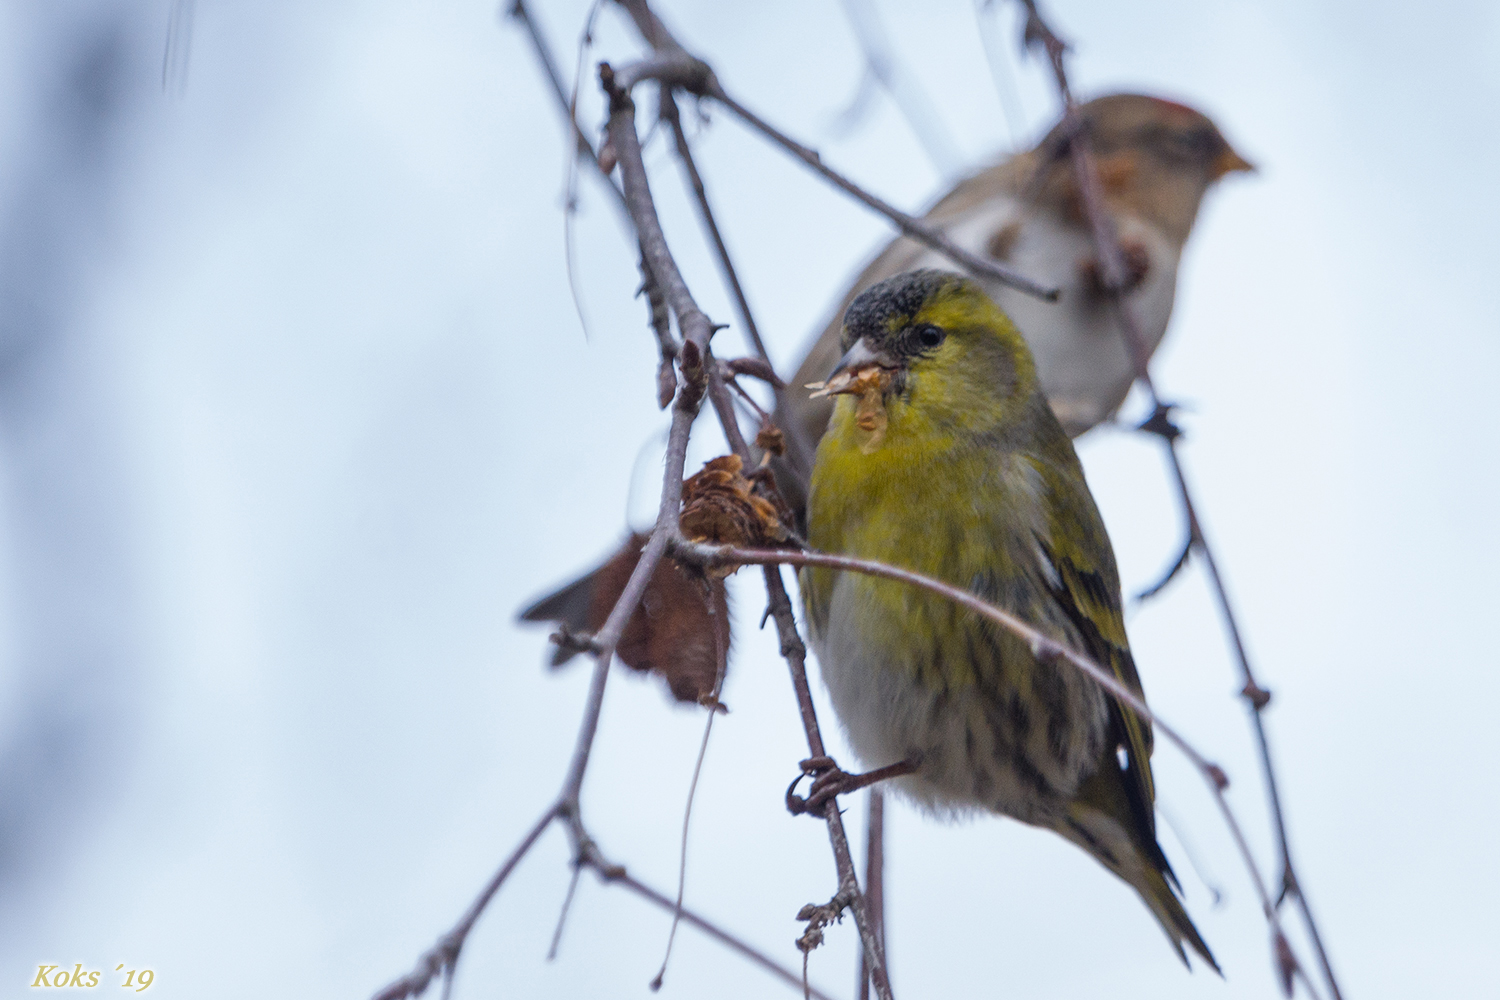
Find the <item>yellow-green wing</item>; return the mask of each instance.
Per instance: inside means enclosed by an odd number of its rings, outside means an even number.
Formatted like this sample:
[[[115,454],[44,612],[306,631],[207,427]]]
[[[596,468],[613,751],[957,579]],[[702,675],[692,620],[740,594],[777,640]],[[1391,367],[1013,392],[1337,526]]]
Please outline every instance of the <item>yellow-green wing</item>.
[[[1125,633],[1119,579],[1109,539],[1074,455],[1067,460],[1039,466],[1048,496],[1048,529],[1036,538],[1039,546],[1051,563],[1056,576],[1048,581],[1053,601],[1083,637],[1085,651],[1136,694],[1142,695],[1142,688]],[[1153,744],[1151,726],[1132,709],[1112,696],[1111,701],[1129,766],[1124,784],[1133,814],[1154,843],[1154,786],[1149,762]]]

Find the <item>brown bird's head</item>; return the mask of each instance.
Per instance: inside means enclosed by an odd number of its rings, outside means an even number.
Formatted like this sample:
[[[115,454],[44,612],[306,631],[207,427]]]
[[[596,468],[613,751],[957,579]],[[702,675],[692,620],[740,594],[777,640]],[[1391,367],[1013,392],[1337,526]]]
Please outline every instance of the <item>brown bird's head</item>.
[[[1152,220],[1176,239],[1186,241],[1206,189],[1228,173],[1253,171],[1256,167],[1232,148],[1211,119],[1195,109],[1170,100],[1138,94],[1112,94],[1083,103],[1078,109],[1090,138],[1108,200]],[[1043,170],[1050,175],[1045,186],[1060,193],[1074,191],[1066,158],[1058,159],[1068,136],[1061,122],[1038,145]]]

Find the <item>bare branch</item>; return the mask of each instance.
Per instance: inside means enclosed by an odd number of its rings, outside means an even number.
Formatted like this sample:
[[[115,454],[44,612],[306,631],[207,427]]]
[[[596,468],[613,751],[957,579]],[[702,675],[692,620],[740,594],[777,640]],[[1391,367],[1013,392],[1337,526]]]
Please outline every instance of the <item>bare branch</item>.
[[[827,824],[839,882],[839,890],[835,898],[844,899],[854,916],[861,939],[863,960],[880,1000],[892,1000],[885,968],[883,946],[859,886],[836,798],[829,798],[821,807]],[[765,575],[768,594],[768,614],[775,620],[782,644],[781,652],[788,664],[811,756],[825,757],[826,753],[812,700],[805,669],[806,649],[797,632],[793,611],[777,569],[767,564]],[[710,395],[733,450],[748,462],[749,450],[734,418],[733,408],[722,379],[715,376],[710,382]],[[684,542],[679,544],[697,549],[704,547]]]
[[[889,94],[937,172],[947,178],[962,166],[962,157],[952,136],[943,125],[937,109],[917,82],[891,53],[887,37],[880,23],[879,16],[870,0],[843,0],[842,6],[860,47],[868,72]]]
[[[573,135],[577,154],[591,164],[614,196],[615,204],[628,219],[623,194],[601,165],[597,154],[589,140],[583,134],[572,111],[567,89],[564,85],[550,49],[540,32],[540,28],[532,17],[524,0],[514,0],[509,12],[524,28],[550,85],[561,112]]]
[[[758,950],[729,934],[689,909],[683,908],[680,915],[684,922],[697,928],[788,984],[800,990],[803,984],[800,976],[775,962]],[[642,897],[669,911],[673,909],[673,901],[655,890],[648,887],[631,877],[622,869],[608,873],[594,866],[608,883],[624,886]],[[827,994],[814,987],[810,989],[811,995],[819,1000],[833,1000]]]
[[[670,87],[663,87],[661,93],[661,115],[671,126],[679,159],[695,196],[703,226],[711,238],[722,273],[752,344],[764,366],[764,370],[754,371],[747,364],[744,369],[769,383],[778,399],[786,386],[776,375],[731,257],[716,221],[681,122],[679,111]],[[811,455],[799,455],[805,467],[810,464]],[[792,445],[800,450],[806,447],[799,437]],[[742,456],[749,463],[750,457]]]
[[[740,564],[769,565],[816,566],[865,574],[909,584],[940,595],[996,623],[1028,643],[1038,659],[1067,659],[1131,708],[1145,721],[1153,724],[1186,754],[1200,772],[1222,771],[1194,748],[1172,727],[1158,719],[1144,701],[1113,674],[1086,656],[1062,645],[1015,615],[959,587],[915,571],[873,560],[808,550],[754,549],[731,546],[718,546],[682,541],[673,545],[673,554],[679,559],[708,567],[722,567]]]
[[[760,359],[768,366],[772,364],[710,205],[704,183],[698,170],[682,124],[678,107],[670,87],[662,87],[660,114],[669,124],[672,129],[676,151],[695,196],[702,224],[710,236],[726,283],[729,287],[750,341]]]
[[[692,417],[705,391],[711,391],[721,407],[728,400],[720,380],[708,378],[713,362],[707,349],[714,327],[695,302],[671,254],[652,200],[635,126],[634,105],[628,86],[645,78],[673,83],[699,76],[699,87],[714,83],[712,74],[701,61],[686,57],[679,46],[665,44],[668,37],[642,0],[632,0],[648,38],[657,40],[658,57],[616,71],[607,63],[600,64],[600,81],[610,101],[609,137],[620,163],[626,201],[639,236],[643,253],[675,316],[684,340],[679,357],[682,385],[674,408],[673,439],[669,441],[666,478],[656,530],[642,555],[640,567],[653,546],[681,542],[676,519],[681,500],[683,460]],[[829,801],[824,810],[842,893],[849,897],[879,998],[891,1000],[878,940],[874,939],[835,799]],[[779,627],[788,627],[795,636],[794,618],[779,577],[768,577]],[[795,658],[789,657],[800,700],[811,706],[802,659],[806,650]],[[745,448],[730,408],[725,431],[734,446]],[[596,638],[609,647],[617,637],[607,625]],[[821,748],[815,720],[807,736]]]
[[[778,569],[768,560],[765,569],[770,615],[776,624],[781,643],[781,652],[788,665],[811,756],[818,757],[826,755],[807,679],[805,664],[806,648],[798,633],[792,608]],[[864,957],[877,997],[889,1000],[891,993],[885,967],[883,949],[878,939],[864,900],[858,893],[857,879],[836,799],[830,799],[823,808],[840,880],[840,892],[853,892],[852,910],[861,936]]]
[[[949,239],[943,232],[900,210],[868,192],[825,164],[817,152],[795,141],[748,109],[719,88],[707,94],[723,104],[754,129],[793,155],[826,180],[894,223],[903,234],[932,248],[971,273],[998,281],[1019,291],[1047,301],[1056,301],[1060,291],[1045,286],[991,259],[977,255]]]
[[[1232,834],[1261,901],[1267,921],[1278,936],[1282,934],[1277,909],[1225,795],[1229,782],[1222,768],[1207,759],[1176,730],[1153,713],[1138,694],[1090,658],[1055,641],[1015,615],[959,587],[915,571],[872,560],[803,550],[757,549],[678,542],[673,547],[674,557],[708,567],[747,565],[780,566],[816,566],[859,573],[905,583],[939,595],[995,623],[1027,642],[1038,659],[1064,660],[1080,670],[1151,724],[1184,754],[1207,783]],[[799,689],[799,704],[804,704],[804,719],[812,713],[810,697],[805,702]],[[798,638],[794,655],[806,656]],[[768,578],[779,585],[781,577],[768,571]],[[783,652],[786,656],[788,633],[783,631]],[[836,812],[836,800],[829,800],[829,812]],[[820,739],[813,755],[822,756]],[[809,727],[809,736],[816,728],[815,718]]]
[[[650,191],[635,124],[634,103],[626,87],[616,82],[621,79],[642,79],[639,69],[645,63],[625,68],[619,78],[609,63],[601,63],[599,69],[600,81],[610,99],[609,137],[620,164],[626,202],[640,239],[642,252],[672,309],[684,341],[679,359],[686,393],[691,396],[694,409],[701,398],[704,384],[703,359],[714,327],[694,300],[668,248]],[[653,65],[664,68],[672,60],[664,59]]]
[[[884,897],[884,808],[885,796],[879,787],[871,787],[867,794],[866,872],[865,877],[866,896],[878,939],[885,950],[887,945],[884,923],[885,902]],[[862,955],[858,970],[856,987],[859,1000],[868,1000],[870,980]]]
[[[484,888],[460,921],[420,958],[414,971],[395,981],[375,995],[373,1000],[403,1000],[423,993],[434,976],[448,972],[455,966],[466,937],[489,902],[517,865],[557,815],[558,811],[555,804],[539,818]]]
[[[596,660],[577,740],[557,802],[543,815],[474,903],[462,921],[421,959],[415,971],[379,993],[377,1000],[392,1000],[421,993],[437,973],[451,974],[472,926],[511,871],[553,819],[565,819],[574,835],[579,859],[587,857],[579,813],[579,798],[599,720],[613,652],[669,542],[677,536],[687,442],[706,384],[703,362],[714,328],[692,301],[666,246],[647,186],[630,99],[608,86],[612,75],[604,65],[600,70],[611,98],[610,136],[625,179],[623,197],[640,237],[643,256],[677,316],[686,340],[679,353],[684,384],[676,395],[657,522],[624,589],[605,622],[593,638]],[[545,48],[520,2],[515,9],[533,31],[533,38],[545,60]]]
[[[1066,75],[1065,58],[1068,47],[1041,17],[1036,0],[1020,0],[1027,13],[1024,42],[1045,49],[1064,108],[1064,132],[1072,137],[1068,144],[1075,175],[1100,267],[1102,281],[1111,299],[1137,378],[1152,399],[1153,415],[1143,426],[1159,435],[1167,451],[1188,527],[1190,548],[1201,556],[1244,682],[1243,692],[1250,709],[1275,829],[1282,870],[1282,890],[1276,904],[1288,895],[1295,896],[1333,1000],[1342,1000],[1341,991],[1291,857],[1282,802],[1262,714],[1270,699],[1268,693],[1256,682],[1238,625],[1212,549],[1203,534],[1177,447],[1180,432],[1170,421],[1171,406],[1161,400],[1149,372],[1149,356],[1139,325],[1123,296],[1129,284],[1128,269],[1112,217],[1104,203],[1102,184],[1092,154],[1090,137],[1079,121],[1077,107]]]
[[[678,927],[683,915],[690,826],[693,805],[715,719],[719,713],[711,709],[707,714],[703,733],[690,782],[684,812],[680,845],[678,882],[672,922],[661,968],[649,985],[653,991],[659,990],[663,982]],[[718,705],[726,672],[728,651],[723,640],[724,635],[718,629],[714,629],[717,670],[709,704]],[[705,591],[704,600],[710,615],[715,613],[713,597]]]
[[[1060,294],[995,261],[973,253],[953,242],[943,232],[888,204],[824,164],[818,153],[796,142],[739,103],[726,92],[707,63],[687,53],[642,0],[617,0],[630,14],[641,33],[657,52],[656,58],[634,65],[628,74],[616,78],[625,92],[635,83],[648,78],[680,86],[691,93],[718,101],[758,132],[773,141],[837,187],[894,223],[903,234],[927,245],[969,271],[987,277],[1047,301],[1055,301]]]

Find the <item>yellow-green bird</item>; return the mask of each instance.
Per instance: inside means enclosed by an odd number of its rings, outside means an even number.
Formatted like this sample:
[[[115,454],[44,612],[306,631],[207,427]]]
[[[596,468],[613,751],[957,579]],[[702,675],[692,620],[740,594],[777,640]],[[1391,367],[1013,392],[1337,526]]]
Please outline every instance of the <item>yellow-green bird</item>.
[[[944,579],[1013,612],[1056,640],[1089,655],[1137,693],[1142,691],[1123,625],[1120,586],[1112,548],[1074,449],[1039,387],[1032,355],[1009,318],[968,278],[938,270],[917,270],[883,281],[856,297],[844,316],[841,360],[823,389],[838,398],[834,416],[816,452],[810,486],[808,540],[814,549],[883,561]],[[1067,662],[1038,661],[1027,642],[941,597],[898,582],[820,568],[803,570],[802,587],[811,636],[836,708],[855,752],[872,768],[908,760],[917,770],[894,781],[915,802],[939,814],[989,810],[1056,831],[1090,854],[1138,891],[1185,962],[1184,942],[1214,968],[1218,965],[1173,891],[1177,881],[1155,837],[1151,726]]]

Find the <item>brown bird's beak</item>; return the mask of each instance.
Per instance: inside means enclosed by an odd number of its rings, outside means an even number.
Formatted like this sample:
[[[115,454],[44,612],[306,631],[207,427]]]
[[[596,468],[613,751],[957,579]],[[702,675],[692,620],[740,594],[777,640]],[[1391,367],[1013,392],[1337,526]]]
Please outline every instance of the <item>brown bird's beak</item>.
[[[1245,159],[1233,149],[1226,146],[1223,152],[1218,155],[1211,164],[1210,171],[1211,179],[1215,181],[1232,172],[1256,172],[1257,168],[1254,164]]]
[[[823,382],[809,383],[805,388],[814,389],[813,397],[841,394],[862,394],[874,385],[883,389],[900,363],[886,352],[873,350],[862,337],[845,354]]]

